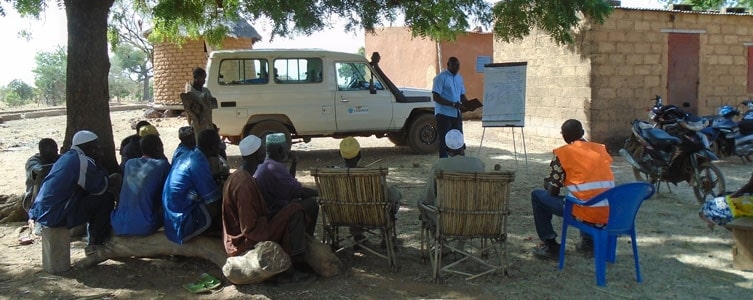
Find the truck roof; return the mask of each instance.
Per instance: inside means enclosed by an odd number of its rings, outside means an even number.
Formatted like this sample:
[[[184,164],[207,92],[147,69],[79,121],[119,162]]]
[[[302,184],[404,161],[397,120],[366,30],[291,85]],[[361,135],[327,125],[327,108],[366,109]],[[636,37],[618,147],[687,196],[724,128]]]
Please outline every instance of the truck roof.
[[[292,56],[319,57],[328,57],[346,59],[352,59],[365,60],[365,56],[353,53],[338,52],[315,48],[289,49],[279,48],[281,49],[253,49],[231,50],[220,50],[211,52],[210,57],[211,58],[239,57],[248,55],[250,57],[275,57]]]

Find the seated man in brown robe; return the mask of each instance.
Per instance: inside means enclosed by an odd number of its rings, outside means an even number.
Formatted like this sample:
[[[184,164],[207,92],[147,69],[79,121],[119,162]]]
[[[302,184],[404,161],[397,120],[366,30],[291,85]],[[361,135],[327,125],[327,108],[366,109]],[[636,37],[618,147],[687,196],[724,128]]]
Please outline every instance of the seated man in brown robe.
[[[312,275],[296,270],[296,265],[304,264],[304,256],[307,250],[305,218],[302,205],[295,203],[291,203],[284,207],[270,219],[267,213],[267,205],[258,188],[253,175],[257,167],[264,159],[263,151],[258,151],[262,143],[260,139],[252,134],[240,141],[239,146],[243,162],[241,166],[229,176],[223,190],[222,218],[223,224],[223,239],[225,250],[229,256],[239,256],[252,249],[258,243],[264,241],[273,241],[279,243],[291,257],[293,264],[290,269],[279,277],[278,281],[289,282],[296,282],[309,281],[316,278]]]

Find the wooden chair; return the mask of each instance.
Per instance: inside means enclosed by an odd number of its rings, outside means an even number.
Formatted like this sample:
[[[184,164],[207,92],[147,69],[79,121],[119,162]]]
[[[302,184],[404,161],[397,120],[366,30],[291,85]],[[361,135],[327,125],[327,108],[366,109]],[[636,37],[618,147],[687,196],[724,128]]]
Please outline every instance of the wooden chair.
[[[507,251],[506,247],[507,231],[508,202],[510,191],[510,184],[514,179],[514,172],[467,173],[438,171],[435,175],[437,192],[435,206],[421,205],[421,209],[436,215],[436,226],[429,221],[422,219],[421,242],[421,255],[424,260],[428,254],[431,259],[433,280],[437,282],[440,271],[463,275],[467,281],[500,270],[507,274]],[[447,257],[460,258],[442,267],[442,251],[445,246],[455,254]],[[463,270],[455,268],[465,261],[477,263],[482,270],[473,274],[467,266]],[[453,241],[461,241],[462,249],[452,244]]]
[[[396,233],[395,224],[390,212],[393,208],[388,198],[386,181],[387,169],[381,168],[319,168],[311,171],[319,191],[319,201],[324,234],[323,242],[332,246],[335,253],[344,250],[347,246],[340,247],[340,242],[349,241],[348,245],[357,245],[369,252],[387,260],[393,271],[397,270],[397,264],[395,251]],[[381,237],[387,247],[381,252],[365,241],[368,239],[356,240],[350,233],[342,237],[337,229],[342,226],[361,226],[368,237]]]

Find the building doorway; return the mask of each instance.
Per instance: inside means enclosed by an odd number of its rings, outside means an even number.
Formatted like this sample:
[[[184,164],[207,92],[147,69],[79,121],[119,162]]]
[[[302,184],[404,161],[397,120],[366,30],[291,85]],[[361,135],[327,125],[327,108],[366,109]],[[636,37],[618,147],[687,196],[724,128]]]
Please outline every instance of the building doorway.
[[[699,50],[700,52],[699,34],[693,33],[670,33],[668,37],[668,55],[667,102],[681,107],[683,103],[688,103],[690,107],[683,107],[684,111],[697,115],[698,113],[698,95],[699,73]]]

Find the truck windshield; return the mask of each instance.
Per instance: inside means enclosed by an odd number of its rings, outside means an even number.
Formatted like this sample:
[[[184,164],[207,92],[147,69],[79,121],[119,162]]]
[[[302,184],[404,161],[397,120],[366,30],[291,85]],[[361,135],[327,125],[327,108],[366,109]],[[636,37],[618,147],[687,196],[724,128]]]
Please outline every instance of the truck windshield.
[[[382,83],[372,70],[370,64],[359,62],[340,62],[335,64],[336,66],[338,91],[348,91],[369,90],[373,81],[374,88],[377,90],[383,90],[384,88]]]

